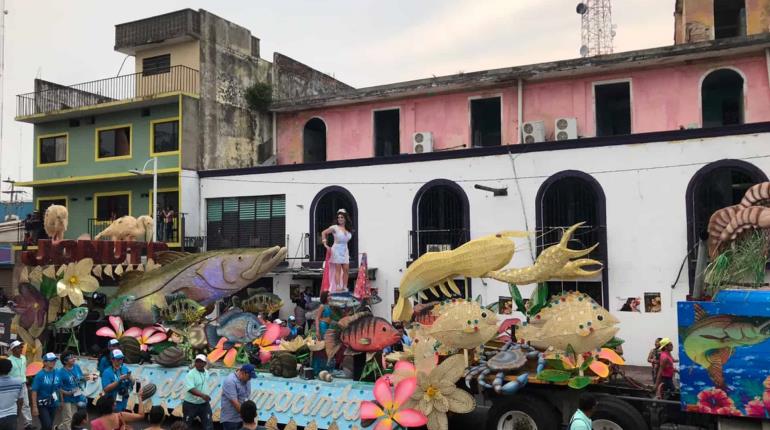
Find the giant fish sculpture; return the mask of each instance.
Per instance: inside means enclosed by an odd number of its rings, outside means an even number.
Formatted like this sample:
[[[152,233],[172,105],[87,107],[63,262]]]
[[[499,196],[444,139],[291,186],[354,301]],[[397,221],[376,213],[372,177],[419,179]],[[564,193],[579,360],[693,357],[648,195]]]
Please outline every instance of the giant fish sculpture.
[[[337,326],[326,331],[324,339],[327,357],[333,357],[342,345],[355,352],[361,352],[374,353],[394,344],[400,340],[401,334],[385,319],[373,316],[367,312],[360,312],[341,319]]]
[[[707,370],[709,376],[717,387],[725,388],[723,367],[734,352],[735,348],[755,345],[770,339],[770,319],[764,318],[745,318],[726,315],[717,315],[709,316],[703,308],[694,304],[695,314],[695,323],[684,331],[682,338],[684,351],[690,359]]]
[[[284,260],[287,252],[286,247],[275,247],[267,249],[248,248],[213,251],[196,254],[169,251],[158,253],[157,260],[162,266],[158,269],[147,272],[132,271],[123,275],[117,295],[130,295],[135,297],[135,302],[122,314],[126,320],[148,325],[156,322],[153,313],[153,307],[162,308],[167,307],[166,296],[179,293],[207,307],[222,298],[236,293],[266,274]]]
[[[572,291],[561,295],[552,297],[548,305],[532,318],[529,323],[523,323],[516,333],[518,340],[528,342],[534,347],[541,350],[552,348],[559,351],[566,351],[570,345],[579,354],[597,349],[612,339],[619,330],[616,325],[620,322],[603,307],[598,304],[586,294]]]
[[[497,335],[497,317],[495,313],[484,308],[476,301],[463,299],[455,299],[442,303],[432,311],[436,319],[427,330],[428,334],[450,349],[471,349],[479,347]]]

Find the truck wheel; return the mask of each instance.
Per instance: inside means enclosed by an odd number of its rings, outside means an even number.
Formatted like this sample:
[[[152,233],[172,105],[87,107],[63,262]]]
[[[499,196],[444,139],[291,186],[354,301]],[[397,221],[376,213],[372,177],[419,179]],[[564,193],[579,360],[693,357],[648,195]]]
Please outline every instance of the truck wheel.
[[[554,430],[558,429],[560,423],[557,417],[558,415],[552,406],[536,397],[524,397],[520,395],[514,395],[509,397],[502,397],[497,399],[487,415],[487,422],[486,426],[487,430]]]
[[[617,399],[607,396],[599,397],[598,405],[591,418],[593,430],[648,430],[646,422],[640,412],[625,401]]]

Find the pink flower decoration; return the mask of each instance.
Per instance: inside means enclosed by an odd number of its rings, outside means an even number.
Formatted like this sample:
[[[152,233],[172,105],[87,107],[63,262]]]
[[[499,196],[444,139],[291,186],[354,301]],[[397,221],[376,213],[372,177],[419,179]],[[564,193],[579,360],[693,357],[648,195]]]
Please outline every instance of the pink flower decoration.
[[[156,326],[145,327],[138,335],[130,335],[136,338],[139,342],[141,351],[147,351],[149,346],[166,340],[167,338],[166,333]],[[134,327],[126,331],[126,335],[134,329],[137,327]]]
[[[757,397],[747,403],[745,407],[746,411],[746,416],[753,417],[757,417],[766,418],[770,417],[766,408],[764,402]]]
[[[280,325],[272,323],[266,324],[267,329],[261,338],[255,340],[253,344],[258,346],[260,348],[259,353],[260,360],[262,364],[267,363],[270,359],[273,351],[280,349],[276,342],[281,336],[283,332],[283,327]]]
[[[96,331],[96,336],[107,337],[117,339],[123,336],[124,332],[123,323],[121,318],[117,316],[110,316],[108,319],[110,324],[113,328],[107,327],[103,327]]]
[[[728,396],[726,392],[718,388],[714,388],[710,389],[704,390],[698,394],[698,408],[699,412],[703,413],[723,415],[741,415],[741,412],[736,409],[733,400]]]
[[[417,377],[412,377],[404,379],[398,383],[393,391],[388,378],[383,376],[376,381],[373,392],[377,402],[363,401],[360,405],[360,416],[362,420],[380,420],[374,430],[391,430],[394,423],[402,427],[419,427],[427,424],[427,417],[419,411],[412,409],[401,409],[402,405],[407,401],[414,392],[417,386]]]

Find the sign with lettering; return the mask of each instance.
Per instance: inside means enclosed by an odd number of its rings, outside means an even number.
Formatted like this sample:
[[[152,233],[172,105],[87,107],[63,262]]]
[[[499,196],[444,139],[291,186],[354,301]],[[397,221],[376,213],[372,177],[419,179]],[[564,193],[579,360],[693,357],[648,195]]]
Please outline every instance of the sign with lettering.
[[[121,264],[127,261],[131,264],[140,264],[143,251],[146,251],[147,257],[152,259],[156,252],[168,250],[167,244],[160,242],[152,242],[148,243],[131,241],[83,240],[63,240],[55,242],[47,239],[42,239],[37,242],[37,250],[23,251],[21,255],[22,263],[29,266],[48,265],[59,265],[77,262],[85,258],[91,258],[95,264]]]
[[[296,378],[280,378],[267,373],[258,373],[257,378],[251,381],[251,398],[257,405],[259,421],[267,421],[271,416],[275,416],[279,423],[286,424],[292,418],[299,426],[305,426],[313,420],[321,430],[327,428],[335,421],[341,430],[349,430],[360,428],[359,411],[360,402],[364,400],[373,400],[373,384],[339,379],[329,382]],[[135,379],[143,385],[150,382],[156,384],[157,392],[151,399],[154,405],[164,405],[176,415],[181,415],[181,406],[184,393],[184,381],[189,367],[169,368],[146,364],[144,365],[127,365]],[[211,380],[209,390],[214,419],[218,421],[221,403],[221,382],[236,369],[210,368]],[[97,361],[84,358],[78,362],[85,374],[96,373]],[[101,391],[96,382],[86,389],[93,396]]]

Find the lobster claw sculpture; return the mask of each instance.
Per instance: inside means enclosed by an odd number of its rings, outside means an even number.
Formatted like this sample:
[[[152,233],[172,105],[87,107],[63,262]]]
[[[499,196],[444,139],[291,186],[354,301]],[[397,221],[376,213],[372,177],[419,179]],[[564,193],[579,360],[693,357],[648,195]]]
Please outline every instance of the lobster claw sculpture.
[[[567,247],[572,234],[584,223],[578,223],[566,230],[559,243],[544,250],[538,257],[533,265],[525,268],[515,268],[500,270],[511,260],[516,248],[510,237],[527,237],[528,232],[507,231],[474,239],[453,250],[426,253],[411,264],[402,278],[399,288],[399,299],[394,307],[392,317],[393,321],[408,321],[413,313],[412,306],[408,298],[415,295],[426,300],[425,290],[430,290],[435,296],[440,297],[439,291],[450,298],[452,293],[461,294],[453,279],[458,277],[473,278],[492,278],[503,282],[522,285],[543,282],[550,279],[572,279],[596,275],[602,271],[602,263],[596,260],[581,257],[588,255],[598,245],[582,250],[574,250]],[[594,270],[585,270],[586,266],[600,266]]]

